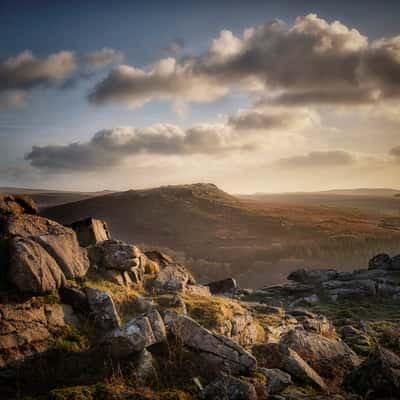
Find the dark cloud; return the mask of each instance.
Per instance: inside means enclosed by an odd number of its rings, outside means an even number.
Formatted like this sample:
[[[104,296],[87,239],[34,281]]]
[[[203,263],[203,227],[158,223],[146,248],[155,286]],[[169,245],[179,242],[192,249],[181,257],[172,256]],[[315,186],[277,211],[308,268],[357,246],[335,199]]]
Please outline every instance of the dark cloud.
[[[222,31],[219,37],[215,39],[207,52],[199,56],[179,60],[172,58],[162,60],[145,69],[123,66],[116,68],[101,82],[95,87],[90,96],[90,100],[98,104],[110,101],[119,101],[134,105],[140,105],[154,98],[187,101],[210,101],[225,94],[234,86],[251,91],[257,90],[259,94],[275,95],[274,102],[286,104],[311,103],[325,103],[364,104],[400,95],[400,36],[376,41],[369,45],[367,38],[355,29],[350,29],[338,21],[330,23],[313,14],[296,18],[294,25],[290,27],[279,21],[246,30],[240,38],[227,31]]]
[[[276,163],[277,166],[287,168],[323,168],[330,167],[347,166],[355,163],[357,161],[352,154],[345,151],[337,150],[335,151],[315,151],[311,152],[306,155],[296,156],[289,157],[280,159]]]
[[[37,86],[50,85],[62,81],[77,69],[77,62],[74,53],[69,51],[63,51],[49,55],[47,58],[39,59],[34,56],[30,51],[25,51],[16,56],[9,58],[0,64],[0,92],[11,90],[27,90]]]
[[[144,153],[160,155],[215,154],[222,154],[237,149],[244,148],[240,145],[236,145],[229,142],[229,138],[225,138],[219,127],[211,125],[200,125],[184,131],[178,126],[166,124],[158,124],[145,129],[127,128],[118,128],[100,131],[95,134],[90,141],[81,143],[74,143],[67,145],[34,146],[31,151],[24,158],[30,161],[31,165],[39,169],[57,172],[94,170],[98,168],[107,168],[120,164],[126,157]]]

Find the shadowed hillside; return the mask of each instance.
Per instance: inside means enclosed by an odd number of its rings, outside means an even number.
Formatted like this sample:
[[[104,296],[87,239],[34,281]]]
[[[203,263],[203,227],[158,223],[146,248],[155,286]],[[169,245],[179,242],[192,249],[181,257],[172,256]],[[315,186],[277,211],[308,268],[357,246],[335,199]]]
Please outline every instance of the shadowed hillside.
[[[336,267],[342,270],[364,267],[370,257],[380,251],[391,252],[395,250],[400,238],[400,232],[395,225],[386,223],[379,214],[321,206],[302,206],[271,201],[267,202],[242,199],[229,195],[210,183],[179,186],[170,186],[147,190],[134,190],[106,195],[45,209],[43,215],[67,224],[79,219],[92,216],[107,220],[112,233],[117,238],[147,247],[159,247],[168,248],[189,265],[199,279],[205,281],[231,275],[235,276],[244,285],[258,286],[282,281],[289,271],[301,267]]]

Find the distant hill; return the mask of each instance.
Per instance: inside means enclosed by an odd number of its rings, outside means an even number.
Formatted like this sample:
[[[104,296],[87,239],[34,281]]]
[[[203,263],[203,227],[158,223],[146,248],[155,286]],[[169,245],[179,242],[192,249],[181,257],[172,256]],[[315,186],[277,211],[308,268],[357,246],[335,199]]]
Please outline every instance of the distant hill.
[[[50,207],[58,205],[81,200],[110,193],[112,193],[111,191],[87,192],[80,192],[66,191],[43,189],[17,188],[15,187],[0,187],[0,193],[9,194],[13,194],[28,195],[34,199],[39,208]]]
[[[169,186],[146,190],[133,190],[98,196],[43,209],[43,215],[67,224],[79,219],[91,216],[106,219],[114,237],[147,247],[161,247],[170,249],[189,265],[201,281],[234,275],[244,285],[257,286],[282,281],[289,271],[299,267],[314,266],[335,266],[343,270],[365,266],[369,257],[381,251],[396,252],[400,239],[400,224],[396,219],[387,224],[381,215],[352,209],[282,202],[279,198],[264,200],[238,197],[225,193],[212,184],[196,184],[192,185]]]
[[[387,215],[400,217],[400,190],[379,188],[373,189],[362,189],[341,189],[318,192],[306,192],[284,193],[273,194],[265,193],[257,193],[250,195],[239,196],[244,199],[249,199],[264,202],[280,202],[290,205],[294,204],[298,205],[313,206],[325,206],[341,208],[354,208],[368,212],[372,212]]]

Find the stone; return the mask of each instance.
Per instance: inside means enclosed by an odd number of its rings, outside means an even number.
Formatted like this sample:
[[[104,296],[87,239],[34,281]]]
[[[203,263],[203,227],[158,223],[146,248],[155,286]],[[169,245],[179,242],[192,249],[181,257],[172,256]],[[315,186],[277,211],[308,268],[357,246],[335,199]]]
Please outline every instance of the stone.
[[[258,368],[257,371],[262,374],[268,379],[268,383],[269,393],[274,394],[278,393],[282,391],[287,387],[292,384],[292,380],[290,374],[287,373],[279,369],[275,368],[270,369],[266,368]]]
[[[255,358],[241,346],[231,339],[225,336],[211,332],[189,317],[179,314],[173,311],[166,311],[164,319],[167,329],[185,345],[197,351],[213,365],[217,368],[232,373],[248,373],[255,370],[257,363]]]
[[[162,269],[152,283],[152,287],[156,290],[160,292],[182,292],[186,289],[187,285],[193,285],[196,283],[193,277],[186,268],[179,264],[171,264]]]
[[[117,358],[124,357],[132,353],[142,352],[146,348],[155,344],[160,343],[166,340],[166,331],[164,323],[158,311],[154,310],[149,313],[135,318],[131,320],[124,325],[115,329],[106,336],[103,340],[103,345],[107,346],[108,350],[113,357]]]
[[[300,381],[313,386],[323,391],[327,391],[327,387],[324,381],[318,373],[295,351],[289,348],[285,348],[282,352],[283,353],[281,361],[281,369],[287,372],[294,378]]]
[[[7,304],[0,304],[0,313],[1,317],[0,330],[0,368],[8,364],[47,350],[52,346],[52,340],[57,333],[63,328],[72,323],[76,322],[76,318],[69,306],[57,304],[49,304],[32,307],[30,303]]]
[[[156,250],[151,250],[153,251],[146,251],[145,254],[148,258],[149,259],[157,263],[161,269],[165,267],[169,264],[173,264],[173,260],[171,257],[164,253],[160,251]]]
[[[152,355],[147,349],[143,349],[142,351],[137,354],[132,358],[132,362],[134,369],[133,375],[138,382],[145,384],[150,379],[156,377],[156,370],[153,364],[154,360]]]
[[[133,268],[138,268],[140,265],[140,257],[142,253],[139,248],[133,245],[127,244],[125,242],[116,240],[106,240],[96,244],[95,246],[91,246],[88,248],[88,252],[91,264],[104,269],[109,269],[123,271],[128,271]]]
[[[226,279],[225,279],[208,283],[208,284],[205,285],[208,286],[212,294],[216,294],[231,293],[235,291],[238,287],[236,280],[232,278],[228,278]]]
[[[59,293],[62,302],[69,305],[73,308],[75,312],[85,315],[89,312],[89,305],[87,296],[84,290],[78,287],[70,286],[64,286],[60,288]]]
[[[215,400],[219,399],[230,400],[257,400],[258,398],[256,390],[254,386],[250,383],[231,376],[226,375],[222,375],[221,377],[212,382],[204,388],[202,395],[203,400]]]
[[[42,294],[56,290],[66,283],[66,278],[53,257],[46,252],[46,250],[34,241],[30,239],[20,237],[11,239],[11,255],[9,263],[8,281],[18,289],[21,293]]]
[[[0,194],[0,216],[7,216],[15,214],[27,214],[36,215],[38,212],[37,206],[31,198],[27,196],[21,195],[6,195]]]
[[[299,269],[290,273],[287,279],[297,282],[306,284],[311,283],[321,283],[330,280],[336,279],[338,276],[338,272],[333,269]]]
[[[329,338],[316,333],[305,331],[301,329],[292,329],[281,338],[280,344],[293,350],[305,361],[320,375],[330,381],[340,384],[344,376],[346,375],[360,363],[359,357],[349,348],[345,342],[338,338]]]
[[[85,247],[91,245],[95,245],[100,242],[111,239],[111,238],[106,222],[102,220],[94,218],[86,218],[86,219],[74,222],[70,226],[76,233],[80,246]]]
[[[400,392],[400,357],[399,357],[387,349],[377,346],[362,363],[347,376],[344,382],[344,386],[351,391],[364,396],[368,395],[369,399],[396,399]]]
[[[370,269],[391,269],[391,261],[392,261],[389,255],[384,253],[380,253],[369,260],[368,267]]]
[[[74,279],[85,275],[89,267],[89,263],[85,249],[80,248],[74,231],[55,222],[39,216],[23,214],[21,215],[14,215],[7,220],[6,229],[7,234],[13,237],[18,236],[32,239],[43,247],[56,261],[67,279]]]
[[[334,280],[323,282],[322,286],[324,290],[328,296],[335,296],[335,295],[339,298],[349,298],[369,296],[376,296],[376,285],[374,280],[370,279],[355,279],[348,281],[342,281]]]
[[[120,319],[118,314],[113,300],[109,294],[101,290],[88,287],[84,289],[87,296],[90,312],[90,316],[91,316],[95,324],[98,328],[100,330],[99,334],[103,334],[120,327]]]

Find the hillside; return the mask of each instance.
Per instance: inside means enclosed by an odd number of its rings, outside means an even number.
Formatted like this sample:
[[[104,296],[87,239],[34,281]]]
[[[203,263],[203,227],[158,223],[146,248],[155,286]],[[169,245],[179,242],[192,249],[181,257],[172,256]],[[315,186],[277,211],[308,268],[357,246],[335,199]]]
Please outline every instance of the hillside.
[[[388,189],[357,189],[353,190],[336,190],[320,192],[309,192],[268,194],[258,193],[251,195],[240,196],[241,198],[255,200],[263,202],[277,202],[284,203],[288,205],[323,206],[346,208],[354,208],[369,212],[377,213],[394,217],[400,217],[400,195],[399,191]]]
[[[117,238],[149,248],[158,247],[170,249],[191,268],[199,280],[205,281],[233,274],[243,285],[256,287],[283,281],[289,271],[301,267],[336,267],[342,270],[357,268],[364,265],[371,256],[381,251],[394,252],[400,238],[396,223],[389,223],[379,214],[362,212],[358,210],[332,207],[289,204],[279,201],[258,201],[231,196],[211,184],[194,184],[196,185],[169,186],[154,189],[122,192],[100,196],[44,209],[42,214],[65,224],[90,216],[106,219],[112,233]]]

